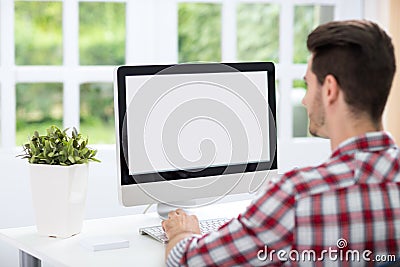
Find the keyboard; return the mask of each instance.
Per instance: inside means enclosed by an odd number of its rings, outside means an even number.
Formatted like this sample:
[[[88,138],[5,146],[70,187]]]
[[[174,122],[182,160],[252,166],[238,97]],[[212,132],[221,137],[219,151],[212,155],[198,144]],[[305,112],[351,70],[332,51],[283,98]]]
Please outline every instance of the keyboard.
[[[230,219],[224,218],[219,218],[215,219],[199,220],[200,230],[202,235],[206,234],[210,232],[218,230],[218,228],[227,222],[231,220]],[[168,239],[164,231],[161,226],[153,226],[151,227],[147,227],[141,228],[139,229],[139,233],[143,235],[148,235],[158,241],[164,244],[168,242]]]

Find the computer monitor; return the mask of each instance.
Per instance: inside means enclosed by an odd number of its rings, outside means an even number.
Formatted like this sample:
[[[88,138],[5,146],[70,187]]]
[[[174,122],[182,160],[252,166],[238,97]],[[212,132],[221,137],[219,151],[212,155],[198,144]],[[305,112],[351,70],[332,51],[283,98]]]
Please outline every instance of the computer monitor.
[[[116,138],[119,200],[125,206],[129,206],[155,203],[159,204],[159,213],[165,212],[160,204],[184,208],[212,203],[227,195],[253,192],[259,188],[267,178],[277,173],[276,101],[275,92],[275,70],[272,62],[253,62],[251,63],[202,63],[167,65],[121,66],[115,70],[115,96]],[[196,204],[185,201],[196,199]]]

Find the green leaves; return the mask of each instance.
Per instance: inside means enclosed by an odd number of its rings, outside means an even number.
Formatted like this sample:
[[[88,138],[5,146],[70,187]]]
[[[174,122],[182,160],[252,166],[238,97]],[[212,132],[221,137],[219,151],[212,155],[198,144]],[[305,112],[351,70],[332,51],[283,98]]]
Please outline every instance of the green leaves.
[[[34,133],[29,142],[23,145],[24,153],[20,157],[28,159],[29,163],[36,164],[43,164],[67,166],[75,164],[80,164],[87,163],[90,161],[101,162],[94,157],[98,151],[87,147],[88,142],[88,138],[83,137],[74,127],[72,130],[72,138],[67,133],[68,129],[62,130],[55,126],[52,126],[47,129],[47,135],[40,135],[36,130]]]

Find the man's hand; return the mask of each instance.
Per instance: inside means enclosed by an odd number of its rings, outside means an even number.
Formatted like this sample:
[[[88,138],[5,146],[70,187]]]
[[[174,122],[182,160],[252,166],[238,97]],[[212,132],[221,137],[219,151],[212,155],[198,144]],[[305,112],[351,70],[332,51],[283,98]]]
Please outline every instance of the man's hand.
[[[183,233],[196,234],[200,234],[199,222],[195,215],[189,215],[185,213],[182,209],[177,209],[177,210],[169,212],[168,216],[168,220],[162,221],[162,226],[169,240],[173,239],[176,236]]]
[[[178,209],[173,211],[168,214],[168,219],[162,222],[162,226],[169,240],[166,249],[166,259],[170,251],[179,241],[190,235],[195,234],[200,234],[199,222],[195,215],[189,215],[185,213],[182,209]]]

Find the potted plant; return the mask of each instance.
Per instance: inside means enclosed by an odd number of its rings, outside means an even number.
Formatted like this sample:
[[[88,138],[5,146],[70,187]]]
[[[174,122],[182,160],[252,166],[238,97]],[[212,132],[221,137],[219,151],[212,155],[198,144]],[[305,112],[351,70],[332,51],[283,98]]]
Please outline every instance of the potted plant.
[[[47,135],[40,135],[36,130],[29,141],[23,145],[24,154],[20,155],[23,158],[28,159],[29,163],[33,204],[35,212],[36,226],[40,235],[56,237],[69,237],[80,232],[82,227],[86,198],[88,178],[88,162],[93,161],[100,162],[95,157],[97,150],[87,147],[88,142],[88,138],[82,136],[74,127],[70,137],[67,133],[68,129],[62,130],[55,126],[51,126],[47,131]]]

